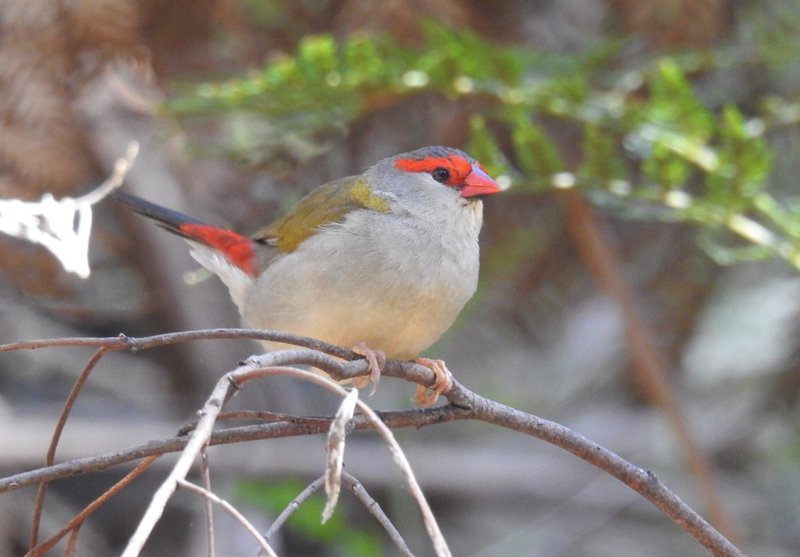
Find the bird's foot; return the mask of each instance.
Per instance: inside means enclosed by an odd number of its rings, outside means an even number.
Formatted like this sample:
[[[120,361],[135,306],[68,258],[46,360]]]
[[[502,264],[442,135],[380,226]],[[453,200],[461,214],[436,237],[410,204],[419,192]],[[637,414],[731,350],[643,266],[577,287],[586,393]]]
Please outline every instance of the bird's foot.
[[[445,393],[451,389],[453,385],[453,377],[443,360],[438,359],[418,358],[414,361],[428,368],[433,372],[435,377],[433,385],[429,387],[423,385],[419,385],[414,396],[414,400],[417,405],[421,407],[426,408],[433,406],[437,401],[440,395]]]
[[[375,393],[381,375],[381,371],[385,365],[386,359],[385,353],[379,350],[374,350],[369,347],[363,341],[350,348],[357,354],[364,356],[367,361],[369,366],[368,375],[357,377],[353,379],[353,385],[357,388],[362,389],[371,383],[373,386],[369,396]]]

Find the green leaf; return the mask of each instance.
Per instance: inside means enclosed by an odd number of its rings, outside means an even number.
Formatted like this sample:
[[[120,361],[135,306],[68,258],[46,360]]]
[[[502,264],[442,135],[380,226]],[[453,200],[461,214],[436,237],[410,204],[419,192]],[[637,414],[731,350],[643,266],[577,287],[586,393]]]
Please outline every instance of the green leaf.
[[[643,110],[643,121],[652,125],[680,133],[697,142],[705,142],[711,137],[714,129],[714,117],[710,110],[704,106],[680,67],[673,58],[665,58],[658,62],[648,83],[650,90],[650,97]]]
[[[524,113],[518,112],[512,123],[512,140],[516,159],[524,175],[527,182],[536,185],[548,185],[552,183],[552,176],[564,170],[564,165],[557,147],[547,134],[543,127],[532,121]]]
[[[495,177],[504,174],[508,172],[508,164],[498,144],[487,127],[486,121],[481,115],[473,115],[470,119],[470,135],[471,139],[468,148],[469,153],[483,164],[489,174]]]
[[[579,172],[583,183],[599,185],[601,187],[607,187],[617,180],[625,179],[625,173],[622,161],[617,151],[618,147],[618,140],[613,131],[603,128],[599,125],[592,123],[587,123],[584,129],[582,148],[584,155],[584,160]]]
[[[800,266],[800,196],[787,187],[779,199],[769,190],[774,155],[768,131],[800,124],[800,105],[773,95],[747,105],[762,107],[762,118],[754,118],[733,104],[723,107],[707,106],[691,80],[723,65],[745,63],[734,50],[687,54],[630,64],[622,44],[610,42],[581,55],[548,54],[521,47],[503,46],[468,30],[453,30],[433,21],[425,21],[422,45],[408,46],[388,37],[357,34],[338,41],[331,35],[305,36],[294,54],[273,60],[261,71],[222,82],[185,86],[164,107],[180,118],[206,122],[213,116],[219,124],[214,140],[242,160],[255,164],[285,153],[304,152],[308,158],[322,149],[316,142],[329,140],[359,118],[416,94],[435,95],[459,104],[458,111],[468,111],[471,132],[470,151],[496,176],[508,176],[540,189],[581,183],[590,199],[615,199],[605,207],[630,217],[694,223],[717,238],[735,238],[733,247],[706,242],[718,260],[752,259],[768,253]],[[774,48],[785,43],[786,33],[769,42]],[[784,12],[781,22],[800,21],[800,17]],[[569,137],[583,137],[579,145],[566,144]],[[583,161],[577,167],[564,161]]]

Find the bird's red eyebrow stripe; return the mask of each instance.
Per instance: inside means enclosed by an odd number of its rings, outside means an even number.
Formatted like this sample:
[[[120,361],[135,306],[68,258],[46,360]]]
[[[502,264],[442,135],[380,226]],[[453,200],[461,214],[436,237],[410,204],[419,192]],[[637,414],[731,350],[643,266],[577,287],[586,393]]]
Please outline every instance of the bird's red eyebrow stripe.
[[[418,159],[402,158],[397,160],[395,164],[398,169],[411,172],[429,172],[438,167],[450,168],[453,164],[453,160],[449,157],[424,157],[426,158]]]
[[[193,239],[220,252],[234,265],[252,277],[256,276],[255,260],[252,240],[235,232],[211,226],[191,223],[185,223],[180,226],[180,232]]]
[[[430,172],[439,167],[445,168],[450,171],[451,176],[447,183],[452,186],[462,184],[464,180],[470,173],[472,169],[471,165],[465,158],[455,155],[451,155],[447,157],[427,157],[420,159],[402,158],[397,160],[395,163],[396,168],[409,172]]]

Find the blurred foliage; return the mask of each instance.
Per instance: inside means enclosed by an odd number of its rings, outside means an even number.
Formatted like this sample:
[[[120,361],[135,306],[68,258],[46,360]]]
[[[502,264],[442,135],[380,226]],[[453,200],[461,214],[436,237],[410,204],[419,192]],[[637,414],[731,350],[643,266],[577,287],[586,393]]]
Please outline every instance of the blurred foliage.
[[[384,554],[380,535],[371,527],[367,529],[360,529],[349,523],[342,512],[335,512],[325,524],[321,523],[322,512],[325,504],[324,497],[312,496],[295,510],[284,527],[291,529],[307,540],[317,542],[335,551],[335,555],[348,556],[380,556]],[[298,480],[288,480],[278,483],[270,483],[244,480],[237,485],[237,498],[250,505],[265,509],[276,516],[290,505],[293,500],[305,489],[306,485]]]
[[[520,192],[579,186],[590,199],[629,217],[681,221],[700,225],[700,244],[720,263],[779,257],[800,268],[800,195],[777,198],[768,190],[773,158],[768,139],[770,131],[779,126],[795,125],[800,118],[800,105],[776,94],[765,97],[749,115],[734,104],[714,107],[703,101],[689,76],[715,66],[735,63],[731,51],[693,53],[653,59],[631,68],[623,62],[622,44],[611,42],[589,54],[569,56],[537,53],[528,48],[500,46],[468,31],[452,30],[427,21],[424,46],[407,47],[388,37],[357,35],[338,43],[331,35],[307,36],[293,55],[271,61],[263,70],[238,79],[194,86],[166,104],[167,110],[181,117],[223,116],[238,124],[236,135],[225,140],[226,147],[242,158],[257,162],[270,157],[276,145],[290,137],[313,144],[314,138],[345,127],[363,115],[411,95],[434,92],[464,104],[472,111],[470,152],[492,172]],[[765,64],[776,64],[785,59],[782,52],[799,48],[776,47],[774,35],[755,33],[756,55],[767,57]],[[785,13],[786,27],[794,30],[799,18]],[[578,156],[565,156],[572,149]],[[576,146],[573,137],[582,138]]]

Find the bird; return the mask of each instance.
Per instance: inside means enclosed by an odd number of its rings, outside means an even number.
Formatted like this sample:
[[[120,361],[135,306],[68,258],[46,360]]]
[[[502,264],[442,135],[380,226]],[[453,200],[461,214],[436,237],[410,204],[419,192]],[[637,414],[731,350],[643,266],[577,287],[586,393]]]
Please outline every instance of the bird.
[[[382,159],[359,175],[346,177],[321,185],[302,198],[286,214],[249,236],[208,224],[117,189],[113,195],[117,200],[190,243],[192,258],[222,279],[239,311],[244,326],[299,334],[356,350],[370,361],[370,378],[376,383],[385,358],[414,359],[434,372],[435,382],[428,387],[420,385],[414,398],[418,405],[428,407],[452,387],[452,375],[443,361],[419,356],[443,335],[477,289],[479,270],[479,235],[483,220],[483,199],[502,190],[478,161],[457,147],[430,146]]]

